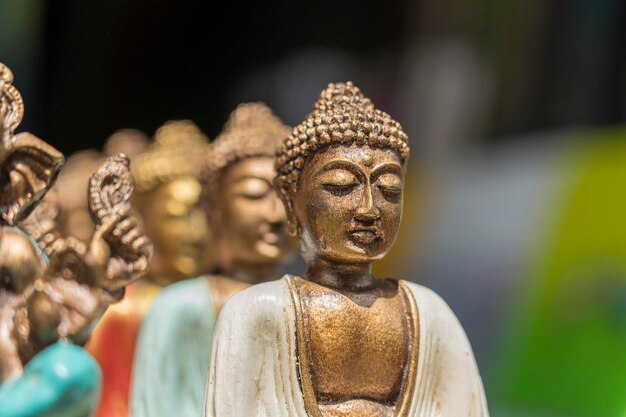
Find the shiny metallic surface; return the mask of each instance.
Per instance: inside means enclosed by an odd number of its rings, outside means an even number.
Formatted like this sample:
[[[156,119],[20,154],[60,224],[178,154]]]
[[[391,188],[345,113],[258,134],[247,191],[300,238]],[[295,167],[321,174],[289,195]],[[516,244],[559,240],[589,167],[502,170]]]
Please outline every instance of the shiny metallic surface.
[[[412,306],[411,297],[396,280],[374,278],[371,272],[371,263],[384,257],[391,247],[397,234],[402,212],[402,195],[405,164],[408,154],[407,138],[398,123],[379,110],[351,83],[330,85],[321,95],[312,112],[302,124],[295,128],[277,156],[278,175],[275,183],[286,207],[290,231],[299,237],[303,256],[309,266],[304,276],[294,278],[291,288],[297,307],[297,327],[300,378],[308,414],[321,417],[374,416],[396,416],[404,413],[417,351],[417,311]]]
[[[211,263],[211,252],[209,248],[211,237],[200,202],[200,185],[197,179],[202,166],[208,139],[191,121],[168,121],[157,131],[154,141],[146,151],[138,156],[132,165],[133,174],[136,180],[137,192],[133,203],[141,218],[147,234],[154,241],[155,253],[147,278],[158,285],[163,286],[187,278],[194,277],[206,271]]]
[[[0,268],[2,272],[0,297],[0,382],[20,375],[25,365],[40,351],[62,338],[81,344],[86,341],[94,324],[107,306],[121,298],[125,287],[145,273],[152,250],[152,244],[138,227],[129,210],[132,187],[126,187],[114,193],[115,183],[130,184],[132,180],[127,159],[122,155],[110,159],[93,175],[89,193],[97,224],[95,232],[87,245],[72,237],[63,238],[56,230],[57,207],[55,198],[50,199],[37,210],[37,206],[54,182],[63,163],[63,156],[55,149],[29,133],[13,134],[23,115],[23,104],[19,93],[12,85],[12,73],[0,63],[0,114],[3,118],[1,135],[0,164]]]

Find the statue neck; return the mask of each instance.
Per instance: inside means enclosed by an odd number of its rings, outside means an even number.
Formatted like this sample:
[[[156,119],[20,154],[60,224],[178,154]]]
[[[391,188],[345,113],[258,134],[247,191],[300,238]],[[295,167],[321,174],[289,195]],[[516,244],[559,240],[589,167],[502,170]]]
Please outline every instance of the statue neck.
[[[375,278],[372,276],[370,263],[359,264],[349,263],[339,263],[318,258],[310,262],[304,277],[308,280],[327,287],[335,289],[356,291],[369,289],[375,286]]]
[[[280,267],[280,263],[261,263],[246,261],[238,259],[236,251],[232,246],[231,242],[222,235],[215,234],[216,243],[214,247],[215,264],[215,268],[222,276],[250,284],[254,284],[279,278],[277,274]]]

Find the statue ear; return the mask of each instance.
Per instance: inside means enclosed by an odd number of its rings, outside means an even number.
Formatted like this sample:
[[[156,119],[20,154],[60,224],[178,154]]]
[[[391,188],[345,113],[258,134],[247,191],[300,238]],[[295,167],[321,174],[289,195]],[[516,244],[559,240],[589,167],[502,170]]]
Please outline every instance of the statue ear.
[[[284,205],[286,213],[287,221],[287,230],[290,235],[294,237],[298,235],[298,223],[293,206],[293,201],[290,189],[284,186],[282,178],[276,177],[274,180],[274,187],[280,199]]]
[[[21,133],[3,142],[0,151],[0,214],[1,222],[10,225],[15,225],[29,214],[54,183],[64,162],[63,155],[53,147],[32,135],[28,133]]]

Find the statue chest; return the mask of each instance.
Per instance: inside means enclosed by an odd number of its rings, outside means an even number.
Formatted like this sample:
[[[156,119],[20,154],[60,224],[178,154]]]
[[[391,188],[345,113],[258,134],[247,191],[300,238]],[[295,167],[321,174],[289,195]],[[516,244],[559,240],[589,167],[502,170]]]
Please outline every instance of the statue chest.
[[[318,402],[346,400],[360,398],[386,403],[394,403],[402,386],[404,371],[409,355],[409,320],[406,303],[400,290],[391,295],[381,296],[366,294],[360,294],[354,297],[311,283],[303,283],[300,288],[304,336],[306,341],[307,357],[311,378]]]

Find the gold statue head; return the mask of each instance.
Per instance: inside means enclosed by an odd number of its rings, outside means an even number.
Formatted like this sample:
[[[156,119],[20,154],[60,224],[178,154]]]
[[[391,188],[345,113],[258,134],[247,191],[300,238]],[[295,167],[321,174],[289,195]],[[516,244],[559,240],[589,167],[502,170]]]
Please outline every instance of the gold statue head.
[[[57,200],[60,209],[57,227],[63,236],[72,236],[83,242],[88,242],[94,231],[94,226],[88,211],[87,187],[91,174],[98,169],[101,164],[105,162],[106,157],[113,157],[122,152],[132,160],[148,148],[149,139],[143,132],[133,129],[122,129],[115,132],[106,140],[102,153],[93,149],[79,151],[68,157],[54,188],[64,198]]]
[[[216,262],[222,270],[227,271],[247,266],[265,266],[275,268],[293,253],[294,241],[286,232],[286,219],[284,209],[271,184],[275,175],[274,161],[275,153],[283,139],[289,134],[289,128],[282,123],[264,103],[247,103],[239,106],[232,112],[222,132],[209,147],[205,169],[202,176],[203,195],[217,247]]]
[[[53,147],[29,133],[21,133],[14,136],[14,131],[22,121],[24,110],[23,100],[18,90],[12,85],[13,79],[13,74],[4,64],[0,63],[0,224],[15,225],[29,214],[53,184],[64,162],[63,155]]]
[[[277,175],[275,184],[286,207],[290,232],[300,238],[303,256],[308,263],[321,259],[332,263],[349,264],[368,264],[383,257],[387,253],[396,237],[401,217],[403,180],[406,162],[409,155],[408,138],[399,124],[387,114],[375,108],[356,86],[349,82],[329,85],[321,94],[312,111],[284,142],[276,158]]]
[[[208,140],[192,121],[170,121],[157,130],[154,142],[147,151],[139,155],[132,164],[132,169],[136,182],[136,206],[144,222],[144,229],[154,244],[154,256],[149,277],[162,286],[178,280],[196,276],[207,266],[208,247],[210,238],[205,215],[200,204],[201,187],[197,179],[202,166]]]
[[[150,141],[145,133],[136,129],[120,129],[112,134],[106,141],[103,148],[103,153],[109,157],[122,153],[129,157],[131,161],[149,148]]]

